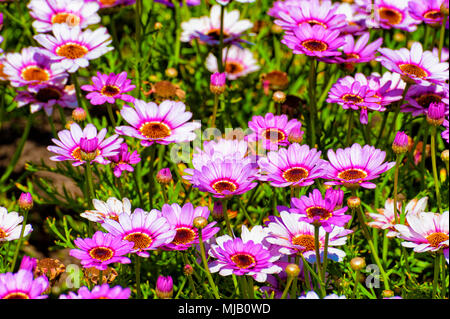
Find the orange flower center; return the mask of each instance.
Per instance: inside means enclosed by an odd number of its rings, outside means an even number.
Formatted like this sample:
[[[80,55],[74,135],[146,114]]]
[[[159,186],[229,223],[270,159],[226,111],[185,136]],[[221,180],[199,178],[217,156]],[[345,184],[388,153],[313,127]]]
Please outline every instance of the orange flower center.
[[[436,94],[432,93],[428,93],[416,98],[416,102],[421,106],[425,108],[428,108],[431,103],[437,103],[441,102],[442,98],[442,97]]]
[[[211,37],[215,40],[219,41],[220,39],[220,29],[217,28],[211,29],[205,34]],[[229,37],[229,34],[224,31],[223,34],[223,39],[225,39]]]
[[[343,179],[347,181],[353,181],[351,180],[361,179],[367,177],[368,174],[364,171],[360,169],[348,169],[339,173],[338,176],[341,179]]]
[[[51,21],[53,24],[58,23],[65,23],[72,27],[80,24],[80,17],[74,14],[70,13],[61,12],[52,16]]]
[[[147,234],[139,232],[134,232],[136,233],[131,233],[124,237],[123,239],[134,243],[133,249],[137,249],[141,250],[146,248],[149,247],[152,242],[152,238]]]
[[[212,186],[212,187],[216,192],[221,193],[225,191],[234,192],[237,188],[236,184],[233,183],[233,182],[226,180],[218,180],[220,181],[216,181]]]
[[[1,299],[30,299],[28,295],[22,292],[14,292],[9,294],[8,294]]]
[[[64,44],[59,47],[55,50],[57,55],[65,57],[69,59],[76,59],[84,57],[88,52],[89,52],[87,48],[79,44],[75,43],[69,43],[71,42]]]
[[[40,83],[43,82],[48,81],[50,77],[49,72],[46,70],[36,66],[30,66],[25,68],[24,68],[21,73],[22,78],[26,81],[36,81]]]
[[[196,234],[195,231],[187,227],[181,227],[176,229],[176,234],[174,240],[173,238],[173,243],[176,245],[187,244],[191,242],[196,238]]]
[[[426,238],[430,244],[431,246],[436,248],[439,247],[440,243],[445,241],[449,239],[449,237],[447,234],[439,232],[435,233],[433,233],[427,236]]]
[[[114,254],[113,250],[107,247],[95,247],[90,250],[89,251],[89,255],[94,259],[102,261],[106,261],[110,259],[114,256]]]
[[[319,216],[321,220],[326,220],[330,218],[331,216],[331,212],[330,212],[326,209],[322,207],[318,207],[317,206],[313,207],[310,207],[306,209],[306,213],[309,218],[313,218]]]
[[[301,167],[295,167],[289,169],[284,172],[283,173],[283,178],[288,182],[297,182],[307,177],[309,174],[308,170],[305,169]]]
[[[301,43],[303,47],[310,51],[318,51],[322,52],[326,50],[327,50],[328,46],[325,42],[318,40],[313,39],[309,40],[306,40]]]
[[[120,93],[120,88],[116,86],[110,85],[105,85],[101,90],[101,94],[110,97],[112,97]]]
[[[305,235],[301,234],[303,235],[296,235],[296,236],[292,238],[292,244],[304,247],[305,248],[301,251],[311,251],[315,250],[315,243],[314,236],[310,235]]]
[[[241,63],[234,61],[227,61],[225,67],[225,72],[229,74],[237,74],[241,73],[244,69],[244,67]]]
[[[312,19],[306,22],[311,26],[311,27],[315,25],[319,25],[326,29],[327,29],[327,25],[319,21]]]
[[[5,231],[1,228],[0,229],[0,240],[7,237],[7,235]]]
[[[117,0],[99,0],[101,4],[109,6],[111,6],[115,4]]]
[[[231,256],[231,259],[239,268],[244,269],[248,268],[254,265],[255,265],[256,261],[254,257],[252,255],[244,253],[238,253]]]
[[[424,18],[429,19],[435,20],[440,19],[443,17],[442,13],[440,11],[436,10],[430,10],[424,14]]]
[[[420,67],[416,65],[412,64],[400,64],[399,67],[402,71],[403,73],[417,77],[422,78],[426,77],[428,74],[427,72]]]
[[[265,130],[263,134],[264,138],[273,142],[279,142],[285,139],[286,138],[286,134],[282,131],[274,128],[270,128],[266,130]]]
[[[141,134],[150,139],[162,139],[166,137],[171,135],[171,130],[167,124],[160,122],[147,122],[143,124],[139,130]]]
[[[382,20],[386,20],[389,24],[394,25],[398,24],[402,21],[403,17],[402,13],[392,8],[384,8],[386,7],[379,9],[379,15]]]
[[[36,94],[35,97],[39,102],[46,103],[51,100],[58,100],[62,97],[62,93],[58,90],[53,88],[48,87],[40,89]]]
[[[360,103],[364,101],[364,99],[357,95],[353,94],[345,94],[342,98],[344,101],[349,102],[356,104]]]

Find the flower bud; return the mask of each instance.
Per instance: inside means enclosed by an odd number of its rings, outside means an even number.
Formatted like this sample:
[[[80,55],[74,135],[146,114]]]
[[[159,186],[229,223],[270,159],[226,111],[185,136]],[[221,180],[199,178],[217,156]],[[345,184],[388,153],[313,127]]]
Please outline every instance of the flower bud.
[[[29,211],[33,206],[33,200],[31,194],[27,192],[28,193],[21,193],[18,202],[20,208],[25,211]]]
[[[202,229],[207,226],[208,222],[206,218],[202,216],[198,216],[194,218],[193,222],[193,226],[199,229]]]
[[[219,221],[223,220],[224,216],[223,215],[223,206],[222,201],[218,200],[214,202],[213,211],[212,209],[211,215],[215,221]]]
[[[291,130],[288,136],[288,141],[291,143],[301,143],[303,139],[303,135],[304,133],[299,125]]]
[[[173,78],[177,77],[178,73],[178,71],[174,68],[172,67],[165,70],[165,75],[171,78]]]
[[[347,206],[350,208],[355,209],[360,207],[361,203],[360,197],[352,196],[348,198],[347,202]]]
[[[442,161],[446,163],[449,163],[449,150],[447,149],[443,151],[442,150],[441,157]]]
[[[30,257],[25,255],[22,259],[20,266],[20,269],[24,269],[29,271],[34,272],[35,269],[37,264],[37,259]]]
[[[156,22],[154,25],[154,29],[156,30],[160,30],[163,26],[161,22]]]
[[[222,73],[216,72],[212,74],[211,73],[210,82],[210,91],[215,94],[219,95],[223,93],[225,91],[226,87],[226,73]]]
[[[285,269],[286,273],[288,277],[294,277],[294,278],[298,276],[300,272],[300,269],[298,265],[296,264],[288,264]]]
[[[76,122],[81,122],[85,120],[87,116],[87,115],[86,111],[82,108],[80,107],[76,107],[72,112],[72,119]]]
[[[84,137],[80,139],[80,151],[81,159],[85,161],[90,161],[94,160],[97,156],[98,139],[97,137],[91,138],[84,138]]]
[[[157,173],[156,178],[159,183],[165,185],[169,184],[173,179],[172,176],[171,172],[169,168],[163,168]]]
[[[444,122],[445,116],[445,108],[444,103],[440,102],[439,103],[431,102],[428,108],[427,117],[427,122],[431,125],[435,126],[439,126]]]
[[[394,141],[392,145],[392,148],[395,154],[403,154],[407,152],[408,150],[409,143],[408,142],[408,135],[406,134],[402,131],[398,131],[394,139]]]
[[[194,273],[194,269],[193,268],[190,264],[186,264],[183,268],[183,271],[184,275],[188,276],[193,274]]]
[[[173,281],[171,276],[167,276],[167,277],[163,276],[159,276],[156,283],[156,287],[155,291],[158,298],[163,299],[169,299],[172,297],[173,293]]]
[[[350,264],[351,268],[356,271],[359,271],[365,268],[366,264],[365,259],[360,257],[356,257],[352,259],[351,258]]]
[[[382,295],[383,298],[390,298],[394,296],[394,292],[391,290],[383,290]]]
[[[284,103],[286,99],[286,94],[284,92],[280,91],[275,91],[273,94],[272,99],[277,103]]]

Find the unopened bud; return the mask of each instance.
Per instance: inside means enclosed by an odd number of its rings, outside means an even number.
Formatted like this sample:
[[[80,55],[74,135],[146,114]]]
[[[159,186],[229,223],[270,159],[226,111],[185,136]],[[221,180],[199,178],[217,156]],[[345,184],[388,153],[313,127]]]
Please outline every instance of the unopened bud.
[[[223,93],[225,93],[224,92],[226,88],[226,73],[222,73],[216,72],[210,75],[210,91],[215,94],[219,95]]]
[[[219,200],[214,202],[213,211],[212,209],[211,215],[215,221],[219,221],[223,220],[224,216],[223,215],[223,206],[222,201]]]
[[[72,119],[76,122],[81,122],[85,120],[87,116],[87,115],[86,111],[82,108],[78,107],[79,108],[75,108],[72,112]]]
[[[441,157],[442,161],[446,163],[449,163],[449,151],[448,149],[443,151],[442,150]]]
[[[405,34],[401,33],[402,32],[398,32],[394,34],[394,37],[393,37],[396,42],[401,42],[405,41],[406,37]]]
[[[427,122],[431,125],[435,126],[439,126],[444,122],[445,116],[445,108],[444,103],[440,102],[437,103],[433,102],[429,104],[427,115]]]
[[[408,135],[401,131],[398,131],[394,139],[394,141],[392,145],[392,148],[395,154],[403,154],[407,152],[408,150],[409,143],[408,142]]]
[[[360,207],[361,203],[360,197],[352,196],[348,198],[347,202],[347,206],[350,208],[355,209]]]
[[[178,71],[174,68],[171,67],[171,68],[166,69],[165,72],[166,76],[171,77],[169,78],[173,78],[177,77],[178,73]]]
[[[193,268],[190,264],[186,264],[183,268],[183,271],[184,275],[188,276],[193,274],[194,273],[194,269]]]
[[[289,278],[290,277],[294,277],[294,278],[298,276],[300,272],[300,269],[298,265],[296,264],[288,264],[285,269],[285,271]]]
[[[97,137],[91,138],[84,138],[84,137],[80,139],[80,151],[81,159],[85,161],[89,161],[89,162],[93,160],[97,157],[98,139]]]
[[[160,30],[163,26],[161,22],[156,22],[154,25],[154,29],[156,30]]]
[[[303,140],[303,136],[304,132],[301,129],[299,125],[291,130],[288,136],[288,141],[291,143],[301,143]]]
[[[445,0],[446,1],[443,1],[440,7],[440,11],[442,14],[443,15],[447,15],[445,16],[449,15],[449,1]]]
[[[199,229],[204,229],[202,228],[206,227],[208,222],[206,218],[201,216],[198,216],[194,218],[193,222],[193,226]]]
[[[157,173],[156,178],[159,183],[162,184],[166,185],[170,183],[173,179],[171,172],[169,168],[163,168]]]
[[[383,290],[382,295],[383,298],[390,298],[394,296],[394,292],[391,290]]]
[[[359,271],[365,268],[366,264],[365,259],[360,257],[356,257],[352,259],[351,258],[350,264],[351,268],[356,271]]]
[[[163,299],[169,299],[172,297],[173,293],[173,280],[171,276],[167,276],[167,277],[163,276],[159,276],[156,283],[156,287],[155,291],[158,298]]]
[[[26,211],[30,210],[33,206],[33,200],[31,194],[27,192],[28,193],[21,193],[21,194],[18,201],[19,205],[19,206],[22,210]]]
[[[280,91],[275,91],[273,94],[272,99],[277,103],[284,103],[286,99],[286,94],[284,92]]]

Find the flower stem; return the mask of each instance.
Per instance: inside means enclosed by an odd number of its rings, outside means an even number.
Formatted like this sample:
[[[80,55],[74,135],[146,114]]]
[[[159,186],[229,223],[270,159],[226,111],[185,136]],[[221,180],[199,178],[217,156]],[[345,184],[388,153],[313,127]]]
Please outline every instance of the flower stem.
[[[282,294],[281,299],[286,299],[287,294],[291,285],[291,282],[292,284],[294,278],[292,276],[288,276],[286,286]]]
[[[397,207],[398,195],[397,197],[398,189],[398,180],[399,168],[402,156],[399,154],[397,154],[396,159],[395,169],[394,176],[394,188],[393,192],[394,202],[394,214],[395,224],[398,224],[399,220],[398,216]]]
[[[142,298],[140,274],[140,258],[137,254],[135,260],[135,269],[136,283],[136,287],[137,299],[141,299]]]
[[[442,23],[441,25],[439,42],[438,49],[438,53],[439,61],[442,62],[442,49],[444,44],[445,32],[446,28],[447,16],[448,15],[444,14]]]
[[[437,288],[439,279],[440,267],[440,255],[436,253],[434,257],[434,275],[432,287],[432,299],[436,299],[437,298],[436,293],[437,295]]]
[[[109,103],[107,103],[107,111],[110,119],[113,126],[114,127],[116,127],[116,121],[114,117],[113,111],[112,109],[113,105]]]
[[[71,74],[71,78],[73,83],[75,87],[77,101],[78,107],[82,107],[85,111],[86,113],[86,117],[89,123],[92,123],[92,119],[88,109],[84,102],[83,101],[79,83],[78,82],[77,73],[75,72]]]
[[[431,141],[431,158],[432,162],[433,176],[435,188],[437,203],[439,213],[442,213],[441,199],[440,192],[440,188],[437,169],[436,160],[436,126],[432,126]],[[421,155],[424,156],[424,154]]]
[[[346,145],[349,146],[350,146],[351,142],[351,134],[353,126],[353,119],[354,113],[355,112],[351,111],[348,117],[348,125],[347,134]]]
[[[224,72],[223,53],[223,48],[224,42],[223,44],[224,31],[223,33],[224,27],[224,14],[225,10],[223,5],[220,5],[220,31],[219,40],[218,65],[218,69],[220,73],[223,73]]]
[[[136,61],[135,70],[137,86],[137,92],[138,96],[136,97],[140,98],[141,94],[141,80],[140,67],[141,61],[138,59],[142,56],[141,51],[141,31],[142,23],[141,25],[142,5],[142,0],[136,0],[135,15],[135,28],[136,28],[135,32],[136,36],[135,53],[135,57]]]
[[[331,235],[327,232],[326,231],[325,237],[324,254],[322,272],[322,282],[325,283],[326,283],[325,277],[326,275],[326,271],[328,260],[328,253],[329,235]]]
[[[315,251],[316,259],[317,273],[320,279],[321,273],[322,275],[320,256],[320,251],[319,232],[320,226],[314,225],[314,235]],[[322,281],[321,285],[321,289],[323,293],[325,292],[325,288]]]
[[[153,198],[154,178],[155,180],[154,171],[154,164],[155,160],[156,148],[155,144],[152,145],[148,147],[150,147],[150,170],[149,174],[150,178],[149,183],[149,210],[153,208]]]
[[[231,226],[227,210],[227,206],[228,200],[224,199],[222,199],[222,204],[223,214],[227,229],[229,235],[233,238],[235,237],[233,232]]]
[[[356,298],[357,288],[359,284],[360,270],[358,270],[356,272],[355,279],[354,290],[353,288],[352,298],[350,299],[354,299]]]
[[[308,89],[309,91],[309,104],[310,110],[309,114],[310,120],[310,135],[311,147],[315,147],[316,143],[316,129],[315,125],[316,105],[316,75],[317,77],[316,70],[316,60],[312,57],[310,61],[309,85]]]
[[[28,215],[28,210],[25,210],[20,234],[15,251],[11,265],[10,272],[13,272],[15,268],[16,263],[20,249],[22,242],[24,233],[26,226],[27,219]]]
[[[176,33],[175,38],[174,58],[174,62],[175,66],[178,66],[179,61],[180,57],[181,43],[181,21],[180,8],[180,4],[178,0],[172,0],[174,12],[175,30]]]
[[[219,101],[219,96],[218,94],[214,94],[214,104],[213,109],[212,120],[211,127],[214,128],[215,128],[215,125],[217,112]]]
[[[290,294],[291,299],[296,299],[297,297],[297,288],[298,276],[295,276],[295,279],[294,277],[291,289],[291,296]],[[299,263],[299,254],[295,255],[295,260],[294,262],[297,266]]]
[[[204,243],[202,237],[202,232],[200,229],[198,232],[200,249],[201,257],[204,269],[205,270],[208,281],[213,291],[213,293],[216,299],[220,299],[216,286],[212,278],[207,261],[205,251]]]

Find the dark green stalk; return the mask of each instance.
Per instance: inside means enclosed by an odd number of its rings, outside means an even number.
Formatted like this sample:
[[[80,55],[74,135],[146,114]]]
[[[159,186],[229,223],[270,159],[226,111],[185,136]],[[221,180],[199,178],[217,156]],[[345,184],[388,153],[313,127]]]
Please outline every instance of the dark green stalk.
[[[71,73],[71,75],[72,81],[75,87],[78,107],[82,107],[85,110],[87,119],[89,123],[92,123],[92,119],[90,115],[89,111],[87,107],[83,101],[82,95],[79,84],[76,71],[75,73]]]
[[[312,57],[310,60],[309,87],[308,85],[309,95],[309,104],[310,110],[309,114],[310,122],[310,135],[311,147],[315,147],[316,143],[316,129],[315,125],[316,107],[316,75],[317,77],[316,70],[316,60]]]
[[[399,220],[397,211],[398,191],[398,180],[399,168],[402,156],[399,154],[397,154],[396,159],[395,169],[394,176],[394,188],[393,192],[394,208],[393,207],[394,211],[395,224],[398,224]]]
[[[438,54],[439,60],[441,63],[442,59],[442,50],[444,43],[445,34],[447,18],[447,14],[444,14],[443,19],[440,30],[439,44],[438,49]]]
[[[200,249],[201,257],[204,269],[209,283],[213,291],[213,293],[216,299],[220,299],[220,297],[218,293],[217,288],[212,278],[207,261],[205,251],[205,249],[202,237],[202,232],[200,229],[198,232]]]
[[[235,237],[233,232],[231,226],[227,210],[227,205],[228,201],[229,200],[225,199],[220,200],[222,201],[223,214],[226,225],[227,230],[229,235],[233,238]]]
[[[431,142],[431,156],[432,164],[433,176],[435,188],[437,203],[439,213],[442,213],[442,209],[440,191],[440,182],[438,176],[436,161],[436,126],[432,125]],[[422,154],[423,157],[426,154]]]
[[[437,288],[439,279],[440,267],[440,256],[437,252],[434,257],[434,275],[432,287],[432,299],[436,299],[437,297]]]
[[[154,171],[154,166],[156,150],[156,145],[154,144],[148,147],[150,147],[150,168],[149,177],[150,175],[149,184],[149,210],[153,208],[153,192],[155,176]]]
[[[224,35],[223,31],[224,27],[224,15],[225,9],[223,5],[220,5],[220,29],[219,42],[219,46],[218,51],[219,49],[218,56],[218,69],[220,73],[223,73],[224,71],[223,56],[223,44],[224,46],[223,39]]]
[[[11,265],[10,272],[14,272],[15,267],[16,263],[18,257],[22,242],[27,220],[29,210],[25,210],[20,234],[15,251]]]
[[[116,121],[114,116],[113,111],[112,109],[113,105],[109,103],[107,103],[107,109],[108,115],[110,119],[111,123],[113,127],[116,127]]]
[[[140,258],[137,254],[136,256],[135,261],[135,269],[136,283],[136,287],[137,299],[141,299],[142,297],[141,287],[140,268]]]

